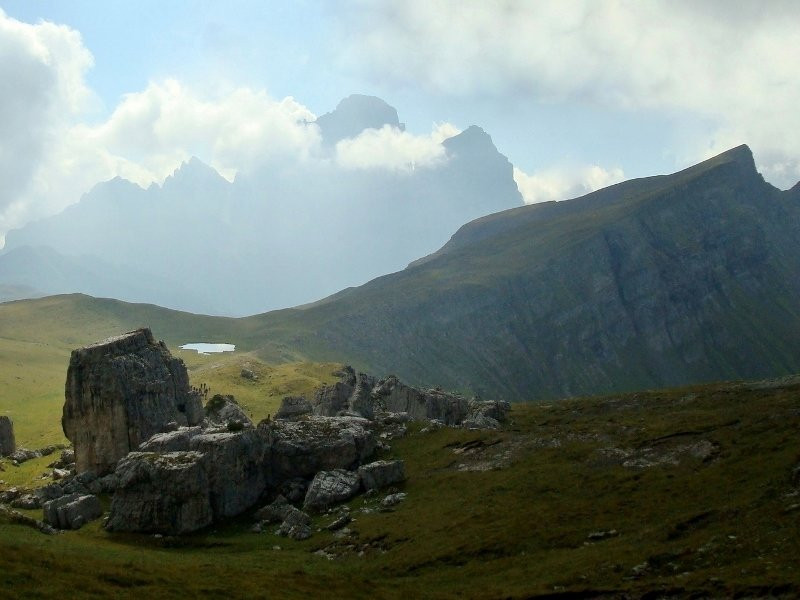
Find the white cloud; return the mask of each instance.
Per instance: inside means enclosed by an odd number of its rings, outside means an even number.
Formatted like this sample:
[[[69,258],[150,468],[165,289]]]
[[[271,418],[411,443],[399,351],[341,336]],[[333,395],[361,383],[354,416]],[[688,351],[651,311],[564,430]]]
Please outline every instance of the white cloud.
[[[63,136],[66,124],[86,107],[93,98],[84,81],[84,74],[93,62],[92,56],[83,45],[80,34],[70,28],[49,23],[26,24],[9,17],[0,8],[0,79],[3,83],[3,91],[0,95],[0,182],[0,235],[11,226],[21,223],[36,212],[25,198],[36,191],[42,165],[49,160],[54,147]]]
[[[446,95],[517,96],[544,102],[579,102],[636,110],[686,111],[715,121],[718,133],[709,147],[697,149],[694,158],[744,142],[751,144],[761,168],[787,185],[800,177],[800,138],[793,133],[800,128],[800,88],[797,84],[796,66],[800,63],[800,5],[793,1],[759,2],[692,2],[620,0],[567,0],[552,2],[457,0],[398,0],[350,4],[345,17],[349,44],[342,59],[354,69],[365,70],[382,83],[392,78],[397,84],[420,84]]]
[[[162,180],[173,171],[179,163],[195,154],[231,178],[238,170],[246,170],[263,163],[307,160],[320,144],[318,129],[306,123],[316,117],[305,107],[290,97],[280,100],[273,99],[264,92],[242,87],[229,90],[224,95],[205,96],[184,86],[176,80],[168,80],[161,83],[150,83],[144,91],[126,95],[107,121],[97,126],[82,125],[74,128],[72,137],[89,149],[94,148],[99,161],[116,173],[143,185]]]
[[[446,161],[445,147],[441,145],[443,140],[458,134],[460,132],[453,124],[445,123],[435,126],[430,136],[415,135],[387,125],[379,129],[366,129],[356,137],[342,140],[337,143],[335,150],[337,164],[347,169],[371,169],[378,168],[399,171],[410,171],[417,168],[435,167]]]
[[[577,197],[622,181],[624,180],[624,174],[621,168],[614,168],[610,170],[594,165],[576,169],[562,168],[553,168],[536,172],[530,175],[515,167],[513,173],[514,178],[526,204],[549,201],[558,201]]]

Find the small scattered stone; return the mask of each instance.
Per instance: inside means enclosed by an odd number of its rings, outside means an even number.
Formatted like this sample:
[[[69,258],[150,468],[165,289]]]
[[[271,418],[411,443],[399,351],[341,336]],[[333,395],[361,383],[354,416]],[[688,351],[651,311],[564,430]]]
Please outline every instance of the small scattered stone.
[[[336,531],[344,527],[354,519],[348,514],[343,514],[325,528],[329,531]]]
[[[613,537],[615,537],[619,535],[618,531],[614,529],[606,531],[596,531],[591,533],[586,537],[591,541],[599,541]]]
[[[18,509],[31,510],[38,509],[42,507],[40,500],[36,495],[30,494],[26,494],[18,497],[11,502],[11,506]]]
[[[385,508],[389,508],[395,506],[406,499],[407,494],[402,492],[397,492],[399,493],[390,494],[385,497],[381,502],[381,507]]]
[[[66,478],[70,475],[69,471],[62,469],[54,468],[52,472],[52,477],[54,480],[58,480]]]

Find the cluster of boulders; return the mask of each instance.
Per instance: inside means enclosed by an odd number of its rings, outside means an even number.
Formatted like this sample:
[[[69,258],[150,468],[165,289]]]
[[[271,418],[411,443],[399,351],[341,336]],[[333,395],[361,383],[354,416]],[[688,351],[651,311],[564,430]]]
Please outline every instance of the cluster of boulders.
[[[408,420],[427,420],[440,426],[497,427],[508,409],[507,403],[470,400],[435,389],[422,391],[405,385],[394,377],[379,380],[346,367],[339,374],[339,382],[319,389],[311,400],[299,397],[285,397],[276,417],[255,425],[232,396],[215,395],[203,407],[200,394],[190,388],[184,362],[171,356],[163,342],[156,342],[148,329],[141,329],[73,351],[69,365],[62,425],[75,450],[65,454],[51,466],[65,475],[22,501],[23,493],[12,499],[28,508],[42,507],[45,522],[56,528],[78,528],[101,513],[97,494],[114,493],[106,526],[110,530],[174,535],[191,532],[258,507],[255,530],[263,531],[270,523],[279,524],[277,533],[301,540],[311,535],[309,512],[323,511],[354,496],[401,483],[406,477],[403,461],[369,461],[377,448],[387,448],[383,441],[404,433]],[[388,507],[405,496],[396,493],[386,499]]]

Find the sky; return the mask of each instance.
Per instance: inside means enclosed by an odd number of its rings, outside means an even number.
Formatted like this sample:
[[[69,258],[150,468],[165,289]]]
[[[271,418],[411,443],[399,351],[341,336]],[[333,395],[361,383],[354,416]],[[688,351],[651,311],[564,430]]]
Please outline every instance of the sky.
[[[672,172],[747,142],[765,179],[784,190],[800,180],[800,79],[800,4],[793,0],[749,1],[526,0],[242,1],[0,0],[0,238],[10,229],[54,213],[75,202],[96,183],[120,176],[145,186],[162,181],[190,156],[197,156],[231,180],[240,172],[318,159],[319,133],[308,124],[353,92],[378,96],[396,108],[407,129],[376,132],[342,146],[339,156],[346,168],[394,168],[441,159],[440,140],[475,123],[486,130],[515,167],[514,176],[526,202],[566,199],[629,178]]]

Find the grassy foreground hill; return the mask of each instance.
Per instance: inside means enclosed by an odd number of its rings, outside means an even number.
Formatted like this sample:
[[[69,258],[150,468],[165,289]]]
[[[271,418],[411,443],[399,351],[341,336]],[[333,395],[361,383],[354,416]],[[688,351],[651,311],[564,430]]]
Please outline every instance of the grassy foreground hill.
[[[339,538],[323,529],[302,543],[268,533],[251,534],[247,517],[184,539],[108,534],[95,522],[78,531],[48,537],[0,516],[0,581],[4,598],[102,598],[280,597],[285,598],[672,598],[797,597],[800,593],[800,455],[796,439],[800,420],[800,377],[781,381],[713,385],[564,401],[548,405],[514,404],[509,425],[497,432],[447,429],[424,433],[416,426],[383,455],[405,459],[409,477],[402,489],[409,496],[392,512],[359,512],[376,505],[378,499],[357,498],[349,503],[355,519],[349,535]],[[314,528],[327,526],[334,516],[316,516]]]

